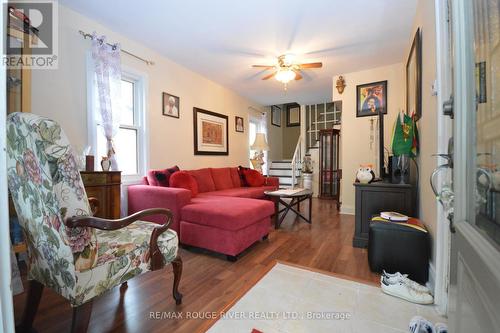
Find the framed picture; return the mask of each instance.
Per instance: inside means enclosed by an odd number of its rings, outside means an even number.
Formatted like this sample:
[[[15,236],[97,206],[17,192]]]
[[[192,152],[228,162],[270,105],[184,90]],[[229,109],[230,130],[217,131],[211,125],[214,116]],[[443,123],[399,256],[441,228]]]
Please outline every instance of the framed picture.
[[[162,114],[166,116],[174,117],[175,118],[179,118],[180,98],[176,96],[163,92],[162,95]]]
[[[357,105],[357,117],[374,116],[378,115],[380,111],[383,114],[387,114],[387,81],[380,81],[367,84],[357,85],[356,89],[357,91],[356,95]]]
[[[271,107],[271,124],[278,127],[281,127],[281,108],[278,106],[274,105],[272,106]]]
[[[420,29],[417,29],[412,44],[406,65],[406,106],[407,114],[410,115],[415,114],[417,120],[421,118],[422,114],[421,103],[422,93],[422,67],[421,44],[421,40]]]
[[[300,125],[300,105],[296,103],[292,103],[294,104],[287,104],[286,107],[286,115],[287,127],[301,126]]]
[[[228,155],[229,151],[228,136],[228,117],[225,115],[197,108],[193,108],[194,132],[194,155]]]
[[[244,131],[244,119],[241,117],[235,116],[235,128],[236,132],[240,132],[243,133]]]

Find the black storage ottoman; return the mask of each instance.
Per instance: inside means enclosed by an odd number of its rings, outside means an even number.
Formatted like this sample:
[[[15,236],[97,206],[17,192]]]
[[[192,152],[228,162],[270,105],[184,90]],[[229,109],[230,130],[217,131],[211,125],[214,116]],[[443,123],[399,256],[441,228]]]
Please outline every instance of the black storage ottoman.
[[[368,257],[370,269],[375,272],[381,273],[383,269],[388,273],[392,273],[399,272],[403,274],[408,274],[409,278],[421,284],[425,284],[428,280],[428,268],[430,256],[430,242],[428,232],[410,226],[392,222],[382,222],[371,220],[369,228]]]

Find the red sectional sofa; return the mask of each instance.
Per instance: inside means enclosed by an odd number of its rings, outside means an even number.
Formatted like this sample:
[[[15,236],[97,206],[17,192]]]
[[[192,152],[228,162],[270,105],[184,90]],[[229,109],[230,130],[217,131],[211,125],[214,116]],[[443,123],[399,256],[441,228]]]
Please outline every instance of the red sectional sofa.
[[[186,171],[194,177],[198,185],[198,196],[192,197],[191,191],[186,189],[149,185],[145,176],[141,185],[133,185],[128,187],[128,208],[129,214],[145,209],[158,207],[171,209],[173,216],[172,229],[178,232],[181,244],[207,249],[227,255],[229,260],[235,260],[236,256],[258,240],[266,238],[269,232],[271,221],[270,217],[274,214],[274,204],[265,199],[264,191],[277,189],[279,185],[279,178],[267,177],[264,186],[258,187],[244,187],[237,168],[227,168],[208,168]],[[158,223],[164,223],[164,217],[154,216],[147,220]]]

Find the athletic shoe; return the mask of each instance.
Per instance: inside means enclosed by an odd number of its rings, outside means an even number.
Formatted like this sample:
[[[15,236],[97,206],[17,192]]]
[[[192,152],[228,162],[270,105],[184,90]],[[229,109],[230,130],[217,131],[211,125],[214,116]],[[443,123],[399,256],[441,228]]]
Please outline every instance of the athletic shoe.
[[[411,320],[409,326],[409,331],[412,333],[437,333],[434,326],[431,322],[424,318],[420,316],[414,316]]]
[[[435,328],[435,333],[446,333],[448,332],[448,328],[446,324],[442,323],[436,323]]]
[[[428,293],[418,291],[412,288],[408,285],[402,281],[391,283],[386,279],[382,275],[381,282],[381,288],[384,293],[397,297],[401,298],[413,303],[422,304],[433,304],[433,297]]]
[[[401,274],[399,271],[393,274],[386,273],[384,269],[383,274],[390,282],[391,283],[395,283],[401,281],[408,285],[412,288],[418,291],[428,293],[430,294],[430,290],[427,287],[420,284],[412,280],[407,277],[409,275],[405,274]]]

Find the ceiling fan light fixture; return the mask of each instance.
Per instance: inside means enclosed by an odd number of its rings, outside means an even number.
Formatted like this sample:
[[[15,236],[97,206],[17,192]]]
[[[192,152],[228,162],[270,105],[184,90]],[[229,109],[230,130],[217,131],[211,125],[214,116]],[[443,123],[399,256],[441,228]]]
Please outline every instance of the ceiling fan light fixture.
[[[275,76],[276,80],[285,84],[295,79],[296,75],[297,74],[293,71],[289,69],[284,69],[282,70],[278,70],[278,71]]]

